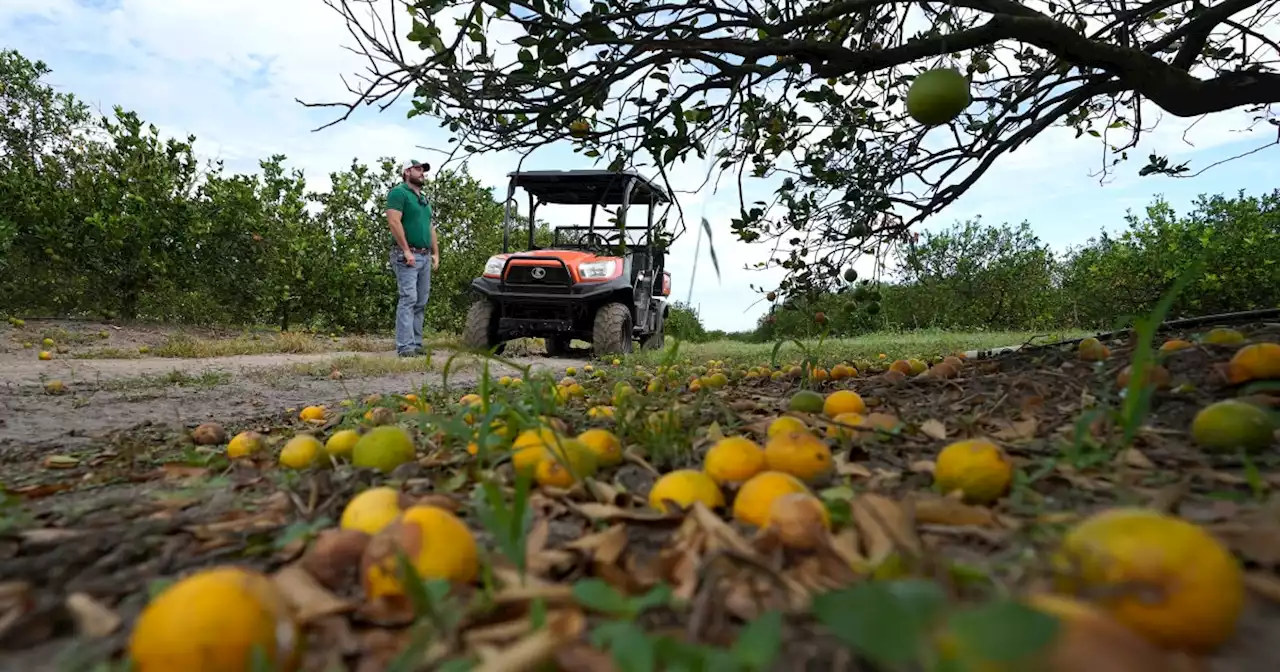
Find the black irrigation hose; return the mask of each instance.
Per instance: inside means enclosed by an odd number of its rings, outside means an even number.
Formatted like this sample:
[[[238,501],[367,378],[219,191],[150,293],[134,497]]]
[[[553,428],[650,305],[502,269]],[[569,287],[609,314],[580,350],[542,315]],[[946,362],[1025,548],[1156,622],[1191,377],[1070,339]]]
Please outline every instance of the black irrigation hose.
[[[1163,322],[1156,328],[1157,332],[1180,328],[1194,327],[1209,324],[1226,324],[1280,317],[1280,308],[1269,308],[1176,319]],[[990,359],[998,355],[1060,347],[1076,344],[1088,337],[1079,338],[1034,345],[1025,343],[1013,350],[984,350],[977,353],[977,359]],[[1130,328],[1106,332],[1099,332],[1091,337],[1101,340],[1105,340],[1129,334]]]

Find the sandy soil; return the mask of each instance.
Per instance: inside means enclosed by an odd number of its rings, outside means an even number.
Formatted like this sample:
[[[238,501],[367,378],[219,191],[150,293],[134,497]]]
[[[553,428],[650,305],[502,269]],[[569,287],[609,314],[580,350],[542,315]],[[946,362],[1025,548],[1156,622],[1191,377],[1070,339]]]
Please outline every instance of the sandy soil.
[[[283,414],[305,404],[331,404],[373,393],[404,392],[442,384],[441,366],[449,352],[435,352],[435,371],[331,379],[288,370],[291,365],[320,364],[346,357],[394,359],[393,352],[352,352],[339,350],[305,354],[259,354],[197,359],[149,356],[126,359],[76,359],[76,354],[108,346],[135,351],[142,345],[158,346],[175,330],[156,327],[121,327],[90,322],[44,321],[21,329],[4,326],[8,333],[0,332],[0,448],[0,462],[48,450],[72,448],[98,439],[111,432],[147,424],[190,426],[211,419],[227,423]],[[537,369],[560,369],[585,363],[581,358],[552,358],[537,355],[511,358],[519,364]],[[58,330],[60,352],[48,362],[36,358],[42,334]],[[449,388],[473,386],[479,372],[464,368],[449,375]],[[51,395],[44,390],[45,382],[56,379],[66,384],[67,394]],[[278,372],[269,382],[252,374],[265,371]],[[494,377],[516,372],[501,366],[490,371]],[[201,332],[202,338],[217,337],[217,332]],[[97,340],[104,330],[110,337]],[[35,341],[31,349],[22,343]]]

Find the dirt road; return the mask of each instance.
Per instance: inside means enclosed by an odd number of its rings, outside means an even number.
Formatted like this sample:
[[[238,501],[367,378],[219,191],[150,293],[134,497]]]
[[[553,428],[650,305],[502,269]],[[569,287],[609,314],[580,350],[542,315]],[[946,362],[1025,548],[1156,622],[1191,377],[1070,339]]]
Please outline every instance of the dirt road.
[[[443,384],[443,361],[450,353],[436,352],[430,369],[408,370],[413,364],[390,353],[329,352],[313,354],[268,354],[196,359],[150,357],[130,359],[57,359],[45,362],[32,358],[0,357],[0,460],[10,459],[8,448],[21,445],[30,451],[69,448],[94,440],[108,432],[149,422],[185,426],[211,419],[226,423],[277,414],[308,404],[331,404],[375,393],[405,392]],[[584,359],[529,356],[512,360],[534,369],[560,370],[585,363]],[[473,386],[480,372],[473,365],[449,374],[449,388]],[[55,379],[64,382],[68,393],[53,396],[45,391],[44,382]],[[368,371],[332,377],[323,374],[343,364]],[[514,374],[517,370],[501,367],[491,369],[491,376]],[[377,370],[399,366],[405,371],[378,375]]]

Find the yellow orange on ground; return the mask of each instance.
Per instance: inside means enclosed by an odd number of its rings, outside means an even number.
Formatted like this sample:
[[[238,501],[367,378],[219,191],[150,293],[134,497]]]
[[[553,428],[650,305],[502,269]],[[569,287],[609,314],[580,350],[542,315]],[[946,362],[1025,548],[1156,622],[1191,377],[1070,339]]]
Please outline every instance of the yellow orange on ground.
[[[248,430],[236,434],[227,445],[227,456],[232,459],[238,459],[250,456],[262,452],[265,447],[264,437],[259,432]]]
[[[403,579],[400,569],[399,553],[404,555],[422,580],[443,580],[461,584],[471,583],[479,572],[478,546],[469,528],[453,513],[435,506],[416,505],[407,508],[371,540],[362,558],[361,571],[366,596],[372,599],[383,597],[399,598],[405,596]]]
[[[291,617],[288,604],[269,577],[251,569],[229,566],[220,566],[202,570],[177,581],[151,600],[136,620],[127,649],[136,672],[238,672],[251,669],[256,656],[263,656],[270,669],[290,672],[298,668],[302,641],[300,630]]]
[[[796,432],[805,432],[810,429],[804,421],[794,416],[788,416],[784,415],[773,420],[767,427],[766,434],[769,438],[781,433]]]
[[[331,456],[341,458],[350,458],[355,445],[359,440],[361,436],[358,431],[351,429],[343,429],[331,435],[325,443],[325,452]]]
[[[1082,521],[1065,535],[1052,560],[1058,592],[1097,594],[1099,606],[1125,625],[1162,647],[1202,654],[1216,649],[1233,635],[1243,609],[1245,588],[1241,564],[1219,540],[1202,528],[1186,520],[1156,510],[1137,508],[1118,508],[1102,511]]]
[[[839,390],[829,394],[824,401],[822,412],[827,416],[832,418],[843,413],[863,413],[867,410],[864,401],[858,393],[850,390]]]
[[[616,416],[616,408],[612,406],[593,406],[587,410],[588,417],[594,419],[606,419],[613,420]]]
[[[318,438],[310,434],[298,434],[285,443],[281,450],[278,461],[283,466],[295,469],[301,469],[306,468],[314,464],[323,451],[323,445]]]
[[[402,492],[390,487],[382,486],[367,489],[354,496],[345,507],[340,519],[340,527],[346,529],[359,530],[371,535],[377,534],[397,517],[402,512]]]
[[[650,491],[648,499],[649,506],[663,513],[670,511],[670,501],[684,509],[689,509],[696,501],[712,509],[725,505],[723,492],[712,478],[704,472],[691,469],[684,469],[668,472],[656,481]]]
[[[317,405],[303,407],[299,414],[299,418],[304,421],[323,421],[326,413],[326,407]]]
[[[623,456],[621,440],[609,430],[596,428],[585,431],[575,437],[593,453],[597,464],[602,467],[609,467],[619,464],[622,460]]]
[[[935,462],[934,479],[937,489],[944,493],[960,491],[965,501],[976,503],[991,503],[1007,492],[1013,477],[1013,464],[998,445],[986,439],[976,438],[954,442],[943,448]]]
[[[1094,337],[1088,337],[1080,341],[1077,348],[1077,357],[1084,361],[1102,361],[1108,359],[1111,353],[1109,348]]]
[[[802,481],[787,473],[776,471],[764,471],[747,480],[739,490],[734,500],[733,509],[733,518],[761,528],[766,524],[772,506],[775,500],[784,495],[795,493],[810,493],[809,489]]]
[[[1202,340],[1206,343],[1221,345],[1233,345],[1243,343],[1245,339],[1244,335],[1237,330],[1228,328],[1214,328],[1205,334]]]
[[[43,361],[47,361],[52,359],[52,353],[48,351],[40,351],[38,355],[38,359]]]
[[[832,451],[827,443],[809,432],[789,432],[776,435],[769,439],[764,449],[767,469],[787,473],[807,481],[829,473],[833,467]]]
[[[535,478],[540,485],[552,487],[567,488],[584,478],[594,475],[598,465],[597,459],[591,448],[579,440],[566,438],[557,444],[544,446],[543,455],[535,467]]]
[[[1256,452],[1264,449],[1274,442],[1276,427],[1268,411],[1254,404],[1239,399],[1226,399],[1211,404],[1202,409],[1194,416],[1190,430],[1191,437],[1197,445],[1216,451],[1231,452],[1239,451]]]
[[[1164,342],[1159,348],[1159,352],[1164,353],[1170,353],[1193,347],[1191,342],[1181,339],[1171,339]]]
[[[825,505],[816,497],[806,492],[787,493],[774,499],[769,508],[765,521],[764,527],[772,531],[785,546],[799,550],[811,550],[821,545],[830,529],[830,517]]]
[[[1089,603],[1065,596],[1046,593],[1036,593],[1019,599],[1024,605],[1057,620],[1053,639],[1041,649],[1015,661],[984,660],[973,651],[965,651],[964,643],[945,627],[936,640],[940,656],[949,661],[962,662],[975,672],[1018,672],[1034,670],[1038,672],[1174,672],[1173,660],[1168,654],[1114,619],[1104,611]]]
[[[388,473],[403,464],[413,461],[416,457],[416,449],[412,438],[408,431],[396,425],[382,425],[372,429],[359,438],[353,447],[351,454],[352,464],[357,467],[376,469],[384,473]]]
[[[753,441],[742,436],[725,437],[717,442],[709,449],[704,457],[703,471],[717,484],[741,483],[765,469],[766,463],[763,449]]]
[[[860,426],[866,421],[866,417],[857,412],[844,412],[836,415],[831,418],[833,424],[827,425],[826,434],[829,438],[840,440],[851,440],[864,433],[852,428]]]
[[[1280,344],[1268,342],[1247,345],[1237,350],[1228,363],[1228,377],[1231,383],[1239,384],[1256,380],[1263,380],[1280,379]]]

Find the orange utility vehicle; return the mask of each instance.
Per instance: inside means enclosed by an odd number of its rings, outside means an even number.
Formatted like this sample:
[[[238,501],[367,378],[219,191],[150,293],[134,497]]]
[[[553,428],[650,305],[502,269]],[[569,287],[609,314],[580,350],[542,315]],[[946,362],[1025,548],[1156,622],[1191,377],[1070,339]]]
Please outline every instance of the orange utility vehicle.
[[[668,309],[666,298],[671,294],[671,275],[664,270],[665,248],[658,241],[663,231],[655,231],[655,211],[660,204],[670,206],[671,199],[663,188],[634,171],[563,170],[510,172],[503,227],[503,252],[488,259],[482,275],[471,282],[477,297],[468,312],[462,341],[467,347],[501,350],[507,340],[523,337],[542,337],[551,356],[568,354],[571,339],[590,342],[596,356],[631,352],[637,338],[644,349],[660,349],[664,346],[663,329]],[[542,250],[535,245],[535,225],[538,207],[543,204],[590,206],[588,226],[555,226],[551,246]],[[529,199],[526,252],[510,252],[517,189],[524,189]],[[632,205],[646,205],[646,220],[643,226],[628,226],[627,214]],[[616,224],[596,226],[596,213],[610,207],[616,208]]]

